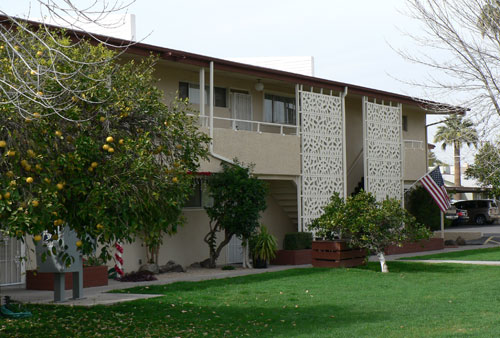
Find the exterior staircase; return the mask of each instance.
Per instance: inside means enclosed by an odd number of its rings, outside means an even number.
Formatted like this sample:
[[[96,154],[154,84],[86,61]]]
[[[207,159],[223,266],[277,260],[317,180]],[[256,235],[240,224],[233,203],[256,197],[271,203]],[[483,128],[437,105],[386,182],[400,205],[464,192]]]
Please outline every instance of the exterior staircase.
[[[271,181],[269,186],[271,195],[280,206],[284,212],[288,215],[292,224],[297,225],[298,223],[298,216],[297,193],[297,188],[295,182],[290,180],[277,180],[275,181]]]

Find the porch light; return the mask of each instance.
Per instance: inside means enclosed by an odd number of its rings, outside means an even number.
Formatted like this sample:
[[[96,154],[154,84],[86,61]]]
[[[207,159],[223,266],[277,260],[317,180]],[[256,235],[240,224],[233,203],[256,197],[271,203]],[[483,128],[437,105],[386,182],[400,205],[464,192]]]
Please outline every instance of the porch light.
[[[260,92],[264,90],[264,84],[260,82],[260,79],[256,80],[259,81],[255,84],[254,88],[255,86],[255,90]]]

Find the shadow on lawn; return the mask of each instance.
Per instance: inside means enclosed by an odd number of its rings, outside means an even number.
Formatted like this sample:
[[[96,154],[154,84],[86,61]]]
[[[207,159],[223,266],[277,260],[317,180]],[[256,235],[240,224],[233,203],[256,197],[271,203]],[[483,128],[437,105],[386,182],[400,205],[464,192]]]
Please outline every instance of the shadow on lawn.
[[[113,290],[113,293],[134,293],[157,294],[162,292],[183,291],[189,291],[200,290],[217,287],[224,287],[232,285],[242,285],[276,280],[286,278],[301,277],[324,273],[326,269],[301,268],[288,270],[250,275],[200,281],[175,282],[170,284],[150,286],[146,287],[145,286],[129,288],[130,289]],[[220,283],[222,279],[224,282]]]
[[[460,264],[436,263],[423,263],[407,261],[391,261],[387,263],[390,273],[459,273],[467,271],[474,267]],[[368,270],[381,273],[380,268],[380,264],[377,262],[370,262],[365,266],[361,266],[354,268],[357,269],[364,270]]]
[[[365,311],[354,303],[347,308],[334,305],[312,305],[296,307],[284,301],[286,305],[260,306],[245,305],[227,306],[202,305],[194,303],[177,304],[173,306],[163,298],[159,298],[112,305],[87,308],[77,307],[73,308],[42,305],[31,305],[30,309],[34,312],[34,317],[22,321],[5,323],[0,332],[13,337],[26,337],[30,336],[43,337],[70,337],[85,332],[85,336],[93,336],[99,334],[110,338],[116,334],[128,336],[151,336],[160,337],[175,336],[190,337],[199,336],[218,337],[229,336],[271,337],[278,335],[282,337],[305,336],[339,336],[358,327],[382,321],[390,321],[391,313],[384,311]],[[58,325],[45,325],[48,323],[58,323]],[[100,327],[95,325],[97,317]]]

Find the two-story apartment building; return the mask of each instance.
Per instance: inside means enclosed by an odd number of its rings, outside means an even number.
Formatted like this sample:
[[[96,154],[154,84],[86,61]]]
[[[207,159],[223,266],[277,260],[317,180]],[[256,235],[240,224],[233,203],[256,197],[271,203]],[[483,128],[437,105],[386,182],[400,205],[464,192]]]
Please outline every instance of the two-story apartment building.
[[[261,220],[277,238],[281,247],[285,232],[306,231],[311,220],[319,216],[323,207],[335,191],[344,196],[352,194],[360,187],[375,194],[378,199],[393,197],[402,199],[405,185],[410,185],[426,173],[427,153],[426,115],[434,112],[424,108],[420,100],[407,96],[320,78],[243,64],[226,60],[140,43],[130,45],[123,59],[141,58],[153,53],[160,55],[156,73],[167,103],[177,96],[189,99],[194,108],[200,112],[199,127],[211,136],[210,160],[202,164],[199,172],[215,172],[220,170],[220,161],[231,161],[235,158],[245,163],[253,163],[255,175],[269,183],[268,206]],[[171,259],[185,266],[208,258],[208,248],[202,239],[208,230],[208,218],[202,206],[210,201],[201,183],[185,209],[186,224],[174,235],[165,239],[159,255],[161,265]],[[124,245],[124,267],[127,272],[137,270],[146,257],[145,249],[140,242]],[[218,263],[223,264],[241,261],[240,243],[235,238],[221,256]],[[127,41],[110,38],[110,42],[127,45]],[[12,252],[5,257],[6,264],[12,264]],[[13,275],[22,270],[13,268]]]
[[[261,220],[277,238],[280,246],[285,233],[306,230],[310,221],[320,215],[322,206],[326,204],[334,191],[346,196],[353,193],[361,186],[381,199],[388,197],[402,198],[405,185],[409,185],[426,173],[426,114],[434,113],[423,108],[422,101],[406,96],[314,77],[243,64],[161,47],[137,44],[129,50],[127,57],[132,58],[152,52],[160,54],[160,61],[157,66],[157,74],[167,102],[177,95],[188,99],[200,113],[200,127],[212,137],[210,161],[202,164],[200,172],[215,172],[220,170],[220,161],[231,161],[235,158],[246,163],[253,163],[255,175],[269,183],[268,207]],[[166,239],[160,255],[164,261],[171,259],[185,265],[208,258],[208,247],[202,240],[208,229],[208,219],[203,208],[209,197],[201,184],[185,210],[186,224],[176,235]],[[140,259],[144,260],[144,248],[136,243],[125,246],[124,258],[126,270],[137,269]],[[235,239],[219,259],[220,264],[240,261],[239,242]]]

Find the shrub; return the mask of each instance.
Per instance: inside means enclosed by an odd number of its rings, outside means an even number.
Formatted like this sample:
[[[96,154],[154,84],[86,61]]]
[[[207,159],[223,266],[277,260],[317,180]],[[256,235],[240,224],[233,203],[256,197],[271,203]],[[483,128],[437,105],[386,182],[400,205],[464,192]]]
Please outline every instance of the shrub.
[[[406,207],[410,214],[414,216],[417,222],[426,226],[432,231],[440,230],[440,210],[435,202],[422,185],[413,189],[406,194]],[[449,227],[451,224],[451,220],[445,219],[444,227]]]
[[[312,245],[312,233],[308,232],[299,232],[295,233],[290,233],[286,234],[284,238],[284,242],[283,246],[284,250],[294,250],[311,249]]]
[[[222,269],[223,270],[235,270],[235,267],[231,265],[225,265],[227,266],[223,266]]]
[[[417,222],[401,205],[400,201],[393,199],[387,199],[383,201],[377,201],[371,193],[361,192],[344,200],[337,193],[332,196],[331,201],[324,209],[324,214],[312,223],[311,228],[328,238],[335,234],[341,234],[341,238],[345,239],[351,246],[369,250],[378,256],[381,264],[382,272],[388,272],[387,266],[385,262],[384,249],[390,245],[401,245],[407,241],[414,241],[430,237],[428,229]]]

